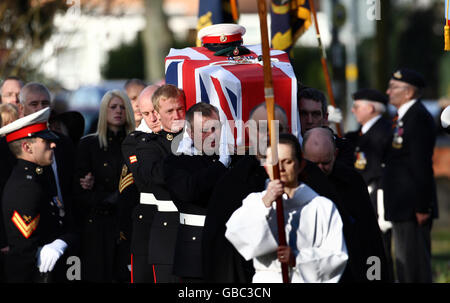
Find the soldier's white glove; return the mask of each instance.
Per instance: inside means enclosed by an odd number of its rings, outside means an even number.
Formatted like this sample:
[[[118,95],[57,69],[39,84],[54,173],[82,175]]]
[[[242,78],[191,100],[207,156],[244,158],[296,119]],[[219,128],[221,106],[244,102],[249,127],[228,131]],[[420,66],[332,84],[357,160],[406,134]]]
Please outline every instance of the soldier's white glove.
[[[378,189],[377,192],[377,200],[378,220],[378,224],[380,228],[380,230],[384,233],[388,231],[388,230],[392,228],[392,224],[390,221],[386,221],[384,215],[384,194],[382,189]]]
[[[450,106],[447,106],[443,111],[441,115],[441,124],[443,128],[447,128],[450,124]]]
[[[61,256],[64,252],[68,245],[63,240],[57,239],[49,244],[44,245],[42,248],[38,249],[37,256],[37,265],[41,273],[44,273],[52,271],[56,263]]]
[[[328,114],[328,121],[330,122],[337,123],[341,123],[343,118],[341,110],[338,108],[333,107],[335,106],[330,105],[329,104],[327,108]]]
[[[227,128],[224,126],[222,126],[219,150],[219,161],[226,167],[230,166],[231,161],[230,152],[228,144]]]

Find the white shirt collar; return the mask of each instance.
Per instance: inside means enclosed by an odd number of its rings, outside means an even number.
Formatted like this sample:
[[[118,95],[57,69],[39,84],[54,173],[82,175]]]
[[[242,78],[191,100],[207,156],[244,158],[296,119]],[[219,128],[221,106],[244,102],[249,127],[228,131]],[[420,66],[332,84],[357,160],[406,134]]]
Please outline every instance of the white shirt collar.
[[[417,100],[418,99],[414,99],[412,100],[407,102],[400,106],[400,107],[397,112],[398,114],[398,120],[401,120],[406,113],[409,109],[410,107],[414,105]]]
[[[140,124],[136,129],[136,130],[141,131],[147,133],[152,133],[152,130],[149,128],[144,119],[142,119]]]
[[[367,133],[370,129],[381,117],[381,115],[378,115],[372,118],[363,125],[361,129],[362,134],[363,134]]]

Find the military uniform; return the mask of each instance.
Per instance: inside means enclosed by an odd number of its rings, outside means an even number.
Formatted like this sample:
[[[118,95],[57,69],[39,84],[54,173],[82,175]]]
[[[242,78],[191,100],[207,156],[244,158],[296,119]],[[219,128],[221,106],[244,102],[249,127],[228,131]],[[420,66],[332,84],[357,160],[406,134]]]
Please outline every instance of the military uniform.
[[[217,156],[205,156],[197,155],[191,156],[182,154],[178,156],[172,155],[166,158],[164,164],[165,178],[174,202],[180,213],[180,223],[176,243],[174,265],[174,274],[182,279],[182,281],[199,280],[203,280],[202,257],[202,238],[203,228],[207,212],[208,203],[214,188],[219,179],[224,175],[227,169],[219,160]]]
[[[48,177],[44,172],[44,168],[24,160],[19,160],[5,186],[2,200],[4,217],[10,250],[7,256],[6,273],[8,282],[31,282],[38,279],[39,273],[36,264],[36,255],[38,248],[57,239],[61,239],[67,243],[73,241],[74,234],[66,234],[64,208],[58,200],[53,185],[49,182]]]
[[[123,161],[121,151],[121,144],[125,136],[124,129],[115,134],[109,130],[107,132],[108,148],[100,148],[98,135],[87,135],[79,141],[76,173],[74,180],[74,191],[82,233],[81,257],[82,269],[82,279],[87,281],[100,282],[110,282],[115,279],[116,261],[116,245],[119,238],[117,215],[118,186],[122,170]],[[90,171],[95,178],[93,190],[85,190],[81,188],[79,179],[85,177]]]
[[[167,156],[172,153],[172,148],[176,149],[179,133],[172,133],[161,130],[158,134],[135,131],[124,140],[122,150],[125,161],[131,172],[136,186],[140,194],[140,203],[132,210],[132,220],[131,251],[133,262],[133,282],[175,282],[176,278],[172,273],[174,250],[177,230],[179,222],[179,215],[176,207],[171,200],[171,196],[168,190],[164,179],[162,163]]]
[[[76,243],[77,235],[74,233],[70,210],[58,197],[55,179],[50,166],[43,167],[35,163],[25,160],[29,158],[29,152],[22,151],[3,189],[2,200],[2,210],[8,244],[10,248],[6,260],[6,277],[8,282],[59,282],[66,281],[65,270],[65,259],[63,254],[68,252],[67,248]],[[0,130],[0,135],[6,134],[6,142],[11,142],[22,139],[40,137],[49,145],[49,141],[55,141],[59,138],[47,129],[47,121],[51,111],[47,108],[13,122]],[[36,152],[39,161],[48,161],[50,144],[46,149],[39,148]],[[34,141],[30,144],[43,144]]]

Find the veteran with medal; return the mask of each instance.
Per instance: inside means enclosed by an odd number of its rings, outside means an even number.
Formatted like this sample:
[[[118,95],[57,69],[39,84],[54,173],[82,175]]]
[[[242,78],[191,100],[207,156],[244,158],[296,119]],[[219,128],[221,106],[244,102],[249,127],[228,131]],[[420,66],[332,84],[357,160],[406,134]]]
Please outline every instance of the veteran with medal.
[[[388,264],[390,280],[393,280],[393,272],[391,256],[391,231],[392,224],[384,219],[383,190],[381,180],[384,165],[384,156],[391,143],[390,135],[392,130],[392,123],[383,116],[387,109],[388,97],[384,94],[374,89],[362,88],[357,91],[352,95],[353,99],[352,112],[360,126],[358,130],[352,132],[348,132],[345,136],[355,147],[355,160],[354,167],[362,176],[367,185],[371,200],[373,206],[378,218],[378,224],[381,230]]]
[[[432,219],[437,218],[437,197],[432,165],[432,159],[436,136],[436,128],[432,117],[420,100],[425,83],[423,76],[419,72],[404,68],[396,71],[392,74],[386,93],[389,97],[389,101],[397,110],[397,115],[394,119],[392,140],[387,153],[385,171],[383,176],[385,219],[393,222],[393,233],[397,278],[398,282],[432,282],[431,265],[431,245],[430,234],[432,223]]]
[[[47,123],[50,113],[50,108],[46,108],[17,120],[0,129],[0,135],[4,135],[11,151],[17,157],[17,162],[5,186],[2,197],[2,207],[8,243],[10,247],[5,266],[7,282],[50,282],[55,280],[55,273],[62,262],[58,262],[66,250],[75,240],[75,235],[68,232],[64,208],[57,196],[54,185],[44,172],[44,168],[51,165],[56,141],[58,137],[47,128]]]

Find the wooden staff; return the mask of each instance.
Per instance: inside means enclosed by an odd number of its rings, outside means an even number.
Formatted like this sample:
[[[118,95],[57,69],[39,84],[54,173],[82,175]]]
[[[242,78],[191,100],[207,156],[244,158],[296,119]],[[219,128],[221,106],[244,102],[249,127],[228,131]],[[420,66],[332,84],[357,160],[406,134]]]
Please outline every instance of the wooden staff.
[[[270,142],[272,153],[272,160],[273,164],[272,168],[273,174],[273,179],[280,179],[280,176],[277,153],[277,139],[276,134],[274,131],[274,97],[270,52],[268,37],[267,14],[267,9],[265,0],[258,0],[258,10],[260,25],[262,45],[263,66],[264,74],[264,92],[266,104],[268,120]],[[278,230],[279,246],[287,246],[286,239],[283,206],[283,202],[280,196],[276,201],[277,224]],[[282,271],[283,283],[289,283],[288,264],[282,262]]]
[[[330,100],[331,105],[336,108],[337,108],[335,101],[333,92],[330,78],[326,59],[326,53],[322,43],[319,29],[317,16],[314,4],[314,0],[309,0],[309,2],[310,8],[314,18],[314,22],[319,46],[322,55],[321,60],[324,75],[326,83],[328,95]],[[339,137],[342,137],[342,135],[340,123],[336,123],[336,127],[337,133]]]

